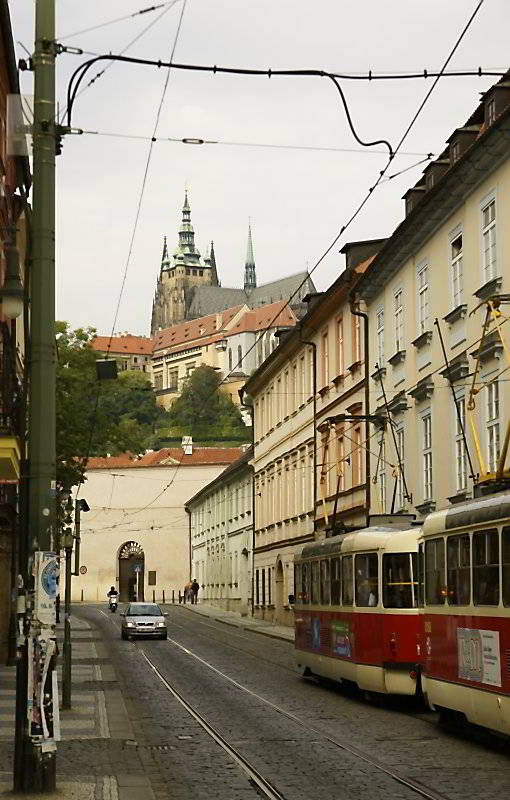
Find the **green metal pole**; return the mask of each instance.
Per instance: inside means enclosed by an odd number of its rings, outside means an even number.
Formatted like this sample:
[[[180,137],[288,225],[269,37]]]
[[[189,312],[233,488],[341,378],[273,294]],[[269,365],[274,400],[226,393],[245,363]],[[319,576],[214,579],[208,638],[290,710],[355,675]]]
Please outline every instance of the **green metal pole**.
[[[29,462],[28,519],[29,567],[36,551],[52,551],[55,520],[55,359],[54,332],[55,310],[55,19],[55,0],[35,0],[35,49],[33,59],[34,79],[33,168],[33,252],[31,282],[31,378],[29,408]],[[56,750],[42,746],[42,736],[37,736],[24,718],[23,776],[15,775],[15,782],[25,792],[43,793],[55,790],[56,780]],[[54,623],[37,619],[33,592],[27,610],[27,633],[25,659],[32,653],[38,654],[45,641],[53,640],[55,635]],[[55,659],[53,655],[46,679],[46,687],[51,687]],[[32,655],[33,671],[40,671],[36,678],[41,678],[42,664]]]
[[[73,538],[71,529],[66,529],[64,534],[65,560],[65,593],[64,626],[63,658],[62,681],[62,707],[65,709],[71,709],[71,666],[72,660],[71,627],[70,617],[71,609],[71,580],[72,570],[71,565]]]

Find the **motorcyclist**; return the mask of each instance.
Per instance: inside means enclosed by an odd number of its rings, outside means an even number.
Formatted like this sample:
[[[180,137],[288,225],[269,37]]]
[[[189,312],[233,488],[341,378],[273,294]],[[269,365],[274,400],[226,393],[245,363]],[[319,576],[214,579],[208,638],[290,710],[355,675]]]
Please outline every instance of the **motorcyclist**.
[[[107,596],[109,600],[109,605],[113,603],[117,603],[118,601],[118,592],[114,586],[112,586],[107,594]]]

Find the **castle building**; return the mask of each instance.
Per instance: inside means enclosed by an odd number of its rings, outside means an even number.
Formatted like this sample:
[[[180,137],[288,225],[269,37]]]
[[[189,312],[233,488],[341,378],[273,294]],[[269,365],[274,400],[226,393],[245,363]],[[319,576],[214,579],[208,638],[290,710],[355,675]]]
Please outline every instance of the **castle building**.
[[[290,301],[290,307],[299,319],[307,310],[303,297],[315,292],[315,285],[306,270],[257,287],[257,284],[251,227],[249,225],[243,288],[222,287],[218,277],[213,241],[208,256],[203,259],[195,244],[195,235],[191,220],[190,207],[186,191],[184,201],[178,245],[170,257],[165,236],[164,241],[161,266],[152,307],[151,337],[161,330],[183,322],[224,311],[235,306],[247,306],[252,309],[280,301]]]

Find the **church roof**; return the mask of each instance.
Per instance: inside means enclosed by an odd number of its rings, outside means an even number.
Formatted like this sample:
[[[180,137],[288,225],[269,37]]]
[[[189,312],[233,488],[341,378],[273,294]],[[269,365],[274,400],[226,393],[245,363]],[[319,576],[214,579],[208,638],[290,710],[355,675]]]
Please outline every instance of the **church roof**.
[[[297,305],[300,301],[307,293],[316,291],[312,280],[307,271],[303,271],[259,286],[250,292],[248,302],[252,308],[263,305],[269,304],[281,300],[288,300],[295,292],[299,292],[291,301],[291,305]],[[302,282],[303,286],[299,289]]]
[[[243,289],[227,288],[216,286],[194,286],[193,297],[189,308],[188,313],[191,318],[199,317],[223,311],[233,306],[247,303],[248,299],[246,294]]]

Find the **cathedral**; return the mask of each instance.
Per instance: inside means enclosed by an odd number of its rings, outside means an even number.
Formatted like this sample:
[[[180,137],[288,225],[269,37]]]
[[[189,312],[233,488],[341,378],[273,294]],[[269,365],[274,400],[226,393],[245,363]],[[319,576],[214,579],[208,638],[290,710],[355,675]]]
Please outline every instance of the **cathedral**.
[[[249,226],[246,258],[244,268],[244,288],[232,288],[222,287],[218,276],[213,241],[208,256],[203,259],[195,244],[194,234],[188,197],[186,191],[178,244],[171,257],[168,251],[166,235],[164,241],[161,266],[152,307],[151,337],[158,331],[182,322],[222,311],[235,306],[246,305],[252,309],[281,300],[290,300],[290,306],[299,318],[307,311],[303,298],[316,291],[312,280],[306,271],[301,272],[257,287],[256,272],[251,231]]]

